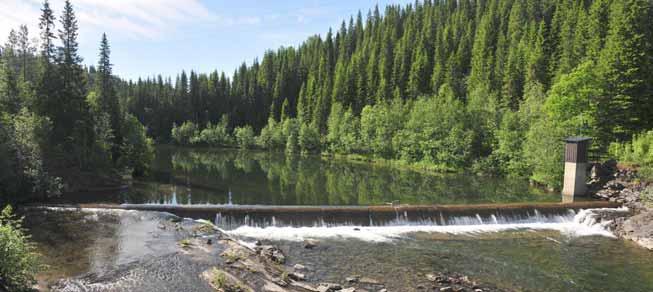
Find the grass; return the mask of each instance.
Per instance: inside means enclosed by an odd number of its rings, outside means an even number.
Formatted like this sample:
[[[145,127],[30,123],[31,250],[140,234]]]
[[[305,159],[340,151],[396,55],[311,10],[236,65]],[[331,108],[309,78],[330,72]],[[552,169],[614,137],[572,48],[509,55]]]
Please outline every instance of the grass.
[[[192,245],[191,241],[189,240],[191,239],[184,239],[179,242],[179,243],[182,248],[186,249],[191,247]]]
[[[211,273],[212,273],[211,279],[210,280],[211,282],[216,288],[221,289],[226,287],[227,285],[227,281],[226,276],[223,272],[216,268],[214,268]]]
[[[211,272],[210,281],[211,285],[219,291],[228,292],[241,292],[248,291],[251,289],[247,289],[242,287],[240,283],[230,283],[229,277],[226,273],[219,269],[214,267]]]

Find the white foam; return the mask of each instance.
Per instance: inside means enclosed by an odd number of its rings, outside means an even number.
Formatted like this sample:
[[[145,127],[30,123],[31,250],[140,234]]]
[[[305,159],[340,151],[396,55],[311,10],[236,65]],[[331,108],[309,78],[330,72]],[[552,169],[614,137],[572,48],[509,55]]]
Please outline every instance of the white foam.
[[[499,224],[493,222],[463,225],[412,225],[390,226],[341,226],[293,227],[262,227],[242,226],[233,230],[225,232],[233,236],[257,239],[275,240],[300,241],[310,238],[331,238],[354,239],[375,242],[386,242],[403,237],[409,234],[419,232],[457,234],[467,234],[493,232],[512,230],[554,230],[570,236],[596,236],[615,237],[612,233],[605,228],[609,222],[601,222],[596,218],[594,210],[590,209],[580,212],[572,218],[559,217],[558,222],[503,223]],[[624,211],[621,208],[614,211]]]

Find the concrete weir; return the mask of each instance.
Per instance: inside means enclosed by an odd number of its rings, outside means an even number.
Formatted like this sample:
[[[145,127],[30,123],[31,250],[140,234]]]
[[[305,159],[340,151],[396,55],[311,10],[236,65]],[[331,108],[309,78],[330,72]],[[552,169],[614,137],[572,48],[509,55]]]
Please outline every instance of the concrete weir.
[[[257,205],[169,205],[147,204],[90,204],[68,205],[50,205],[50,207],[67,207],[135,210],[168,212],[183,217],[208,219],[227,229],[236,228],[243,225],[254,226],[334,226],[343,225],[376,226],[402,224],[426,224],[441,225],[460,224],[461,218],[472,218],[472,221],[492,222],[499,218],[510,218],[510,220],[531,220],[538,217],[552,217],[567,214],[572,210],[621,207],[619,203],[604,201],[581,201],[564,203],[520,203],[498,204],[444,205],[388,205],[366,206],[279,206]]]

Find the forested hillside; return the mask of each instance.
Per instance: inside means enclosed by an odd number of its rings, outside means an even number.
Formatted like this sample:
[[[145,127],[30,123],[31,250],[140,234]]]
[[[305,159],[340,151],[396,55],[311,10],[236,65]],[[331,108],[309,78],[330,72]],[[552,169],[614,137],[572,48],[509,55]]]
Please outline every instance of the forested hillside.
[[[653,0],[477,0],[443,1],[434,0],[404,6],[388,6],[382,13],[377,6],[365,16],[360,13],[324,35],[311,37],[298,47],[289,47],[266,52],[263,58],[235,70],[231,79],[216,71],[208,74],[182,72],[174,81],[160,77],[122,84],[121,92],[130,111],[149,127],[151,134],[161,141],[168,141],[173,131],[181,143],[225,144],[229,139],[209,136],[216,133],[228,133],[225,128],[249,125],[260,134],[257,140],[259,147],[285,149],[292,151],[318,150],[346,154],[365,154],[443,170],[453,170],[470,167],[487,173],[520,174],[551,186],[559,186],[561,171],[561,138],[571,135],[587,135],[594,138],[594,156],[605,155],[610,142],[630,139],[635,134],[653,126]],[[171,131],[174,124],[178,126],[187,121],[184,126]]]
[[[39,19],[40,38],[36,47],[26,26],[12,30],[6,43],[0,51],[0,204],[12,202],[46,198],[66,190],[74,190],[76,185],[94,183],[102,185],[125,169],[137,174],[146,171],[152,155],[152,144],[145,135],[145,128],[135,117],[121,110],[115,87],[119,81],[112,74],[109,43],[105,34],[102,39],[99,52],[100,59],[97,68],[86,69],[78,52],[78,25],[72,4],[67,0],[58,21],[46,0]]]

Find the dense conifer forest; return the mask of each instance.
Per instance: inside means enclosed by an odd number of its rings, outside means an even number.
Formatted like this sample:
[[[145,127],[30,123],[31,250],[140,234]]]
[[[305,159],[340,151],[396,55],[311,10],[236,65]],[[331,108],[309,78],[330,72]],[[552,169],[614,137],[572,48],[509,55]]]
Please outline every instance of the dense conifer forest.
[[[576,135],[594,137],[592,156],[605,158],[612,142],[628,141],[633,135],[653,128],[653,4],[650,0],[469,0],[453,1],[417,1],[407,6],[375,7],[364,15],[360,12],[326,34],[311,37],[297,47],[284,47],[266,52],[261,60],[256,59],[250,64],[243,63],[230,77],[217,71],[209,73],[181,72],[174,80],[160,76],[120,83],[119,92],[127,109],[148,127],[150,135],[162,142],[173,140],[182,144],[230,145],[237,142],[244,147],[276,148],[298,153],[316,151],[381,158],[438,170],[472,169],[482,173],[521,175],[553,187],[559,187],[562,171],[562,137]],[[238,135],[229,137],[233,128]]]
[[[591,136],[593,158],[628,157],[636,163],[651,163],[646,131],[653,128],[653,0],[532,0],[522,1],[500,0],[441,0],[374,8],[350,17],[334,30],[308,38],[299,46],[266,51],[261,60],[244,63],[231,74],[215,71],[208,73],[182,72],[174,78],[159,76],[129,82],[112,75],[109,43],[105,35],[100,46],[100,63],[86,68],[77,52],[77,21],[70,1],[58,19],[45,1],[42,11],[38,45],[31,42],[26,26],[13,30],[2,50],[0,93],[2,120],[2,194],[31,193],[46,195],[67,187],[66,180],[91,172],[113,173],[124,168],[143,173],[152,155],[151,143],[144,133],[161,143],[277,149],[293,153],[325,153],[385,161],[438,171],[471,170],[476,173],[523,176],[551,187],[560,187],[562,138],[574,135]],[[639,142],[629,142],[635,134]]]

